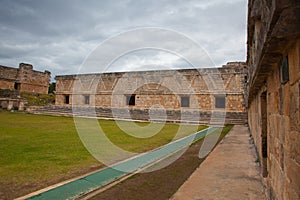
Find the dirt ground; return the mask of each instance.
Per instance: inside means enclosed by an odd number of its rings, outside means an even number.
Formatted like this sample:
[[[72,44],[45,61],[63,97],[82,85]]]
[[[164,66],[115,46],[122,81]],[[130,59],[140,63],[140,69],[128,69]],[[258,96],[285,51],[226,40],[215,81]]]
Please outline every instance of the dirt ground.
[[[188,148],[185,153],[178,159],[170,165],[166,167],[159,170],[147,173],[141,173],[137,174],[118,184],[106,190],[91,198],[91,199],[96,200],[110,200],[124,200],[128,199],[133,200],[141,200],[139,199],[147,200],[151,200],[155,199],[158,200],[162,200],[169,199],[190,176],[195,170],[202,163],[204,159],[200,159],[198,156],[199,151],[202,144],[202,140]]]
[[[18,184],[14,182],[8,183],[1,183],[0,181],[0,200],[8,200],[16,198],[30,193],[44,188],[57,183],[76,177],[80,176],[80,175],[88,173],[102,168],[104,166],[100,164],[99,165],[91,166],[87,168],[83,169],[80,169],[76,171],[68,173],[63,177],[57,178],[53,178],[43,182],[42,181],[33,183],[34,182],[27,183],[26,185],[22,184]]]

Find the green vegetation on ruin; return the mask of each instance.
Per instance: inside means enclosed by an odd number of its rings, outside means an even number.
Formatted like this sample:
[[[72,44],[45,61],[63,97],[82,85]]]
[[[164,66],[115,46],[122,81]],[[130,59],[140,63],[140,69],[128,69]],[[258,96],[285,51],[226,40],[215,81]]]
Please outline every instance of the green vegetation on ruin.
[[[15,90],[4,89],[0,89],[0,97],[18,99],[22,99],[26,101],[26,105],[29,106],[44,106],[49,104],[53,104],[55,101],[55,96],[53,93],[47,94],[38,94],[34,93],[22,92]]]

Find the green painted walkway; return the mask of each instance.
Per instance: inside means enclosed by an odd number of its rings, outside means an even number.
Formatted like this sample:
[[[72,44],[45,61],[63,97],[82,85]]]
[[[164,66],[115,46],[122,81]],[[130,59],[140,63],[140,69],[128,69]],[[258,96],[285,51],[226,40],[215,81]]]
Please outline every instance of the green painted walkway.
[[[180,139],[170,143],[162,147],[146,153],[140,155],[131,159],[127,160],[105,169],[95,173],[73,181],[68,183],[37,195],[29,198],[29,199],[40,200],[40,199],[47,200],[58,200],[73,199],[110,183],[126,175],[134,172],[141,168],[146,167],[146,166],[175,152],[180,149],[188,146],[192,143],[202,138],[207,134],[211,133],[217,129],[217,127],[211,127],[186,137]]]

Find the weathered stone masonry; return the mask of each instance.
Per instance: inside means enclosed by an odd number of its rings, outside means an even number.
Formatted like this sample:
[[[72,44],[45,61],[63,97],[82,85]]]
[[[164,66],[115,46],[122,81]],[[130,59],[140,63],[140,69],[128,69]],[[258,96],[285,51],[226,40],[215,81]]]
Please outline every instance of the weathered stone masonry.
[[[248,14],[248,52],[247,63],[249,67],[249,74],[247,82],[245,99],[248,107],[248,116],[249,124],[260,159],[264,185],[266,186],[266,194],[269,199],[300,199],[300,100],[300,12],[300,1],[292,0],[272,0],[268,1],[256,0],[250,0]]]
[[[12,89],[18,90],[22,92],[29,92],[43,94],[47,94],[50,80],[50,76],[51,74],[49,71],[41,72],[33,70],[33,66],[29,64],[21,63],[20,62],[19,68],[14,68],[3,66],[0,65],[0,89],[7,89],[14,90]]]
[[[149,113],[156,111],[157,119],[159,121],[161,109],[166,110],[167,116],[169,121],[179,121],[182,117],[182,111],[186,112],[187,121],[200,121],[208,123],[213,111],[223,117],[227,113],[226,123],[246,123],[247,119],[244,104],[244,87],[246,72],[246,67],[245,63],[239,62],[235,63],[229,63],[221,68],[173,70],[134,72],[107,73],[99,74],[86,74],[74,75],[56,76],[56,106],[76,106],[87,108],[93,106],[99,109],[98,116],[105,117],[112,117],[112,109],[118,109],[118,117],[149,120]],[[129,108],[130,115],[126,116]]]

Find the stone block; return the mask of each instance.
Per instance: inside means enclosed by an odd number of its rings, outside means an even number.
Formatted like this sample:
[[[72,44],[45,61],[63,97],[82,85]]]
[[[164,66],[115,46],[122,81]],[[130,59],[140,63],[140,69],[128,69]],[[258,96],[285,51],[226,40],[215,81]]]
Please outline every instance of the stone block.
[[[299,199],[300,195],[300,166],[299,164],[294,161],[296,160],[291,159],[287,159],[286,166],[286,175],[290,182],[289,187],[287,191],[291,190],[290,191],[289,194],[291,198],[289,199]]]
[[[288,95],[290,99],[289,111],[290,121],[290,127],[291,131],[300,131],[300,81],[290,87],[290,95]]]
[[[300,77],[300,55],[300,40],[297,40],[291,48],[288,53],[289,68],[290,80],[290,84],[292,85],[299,81]]]
[[[12,110],[13,108],[13,103],[15,102],[11,101],[8,101],[7,110]]]

